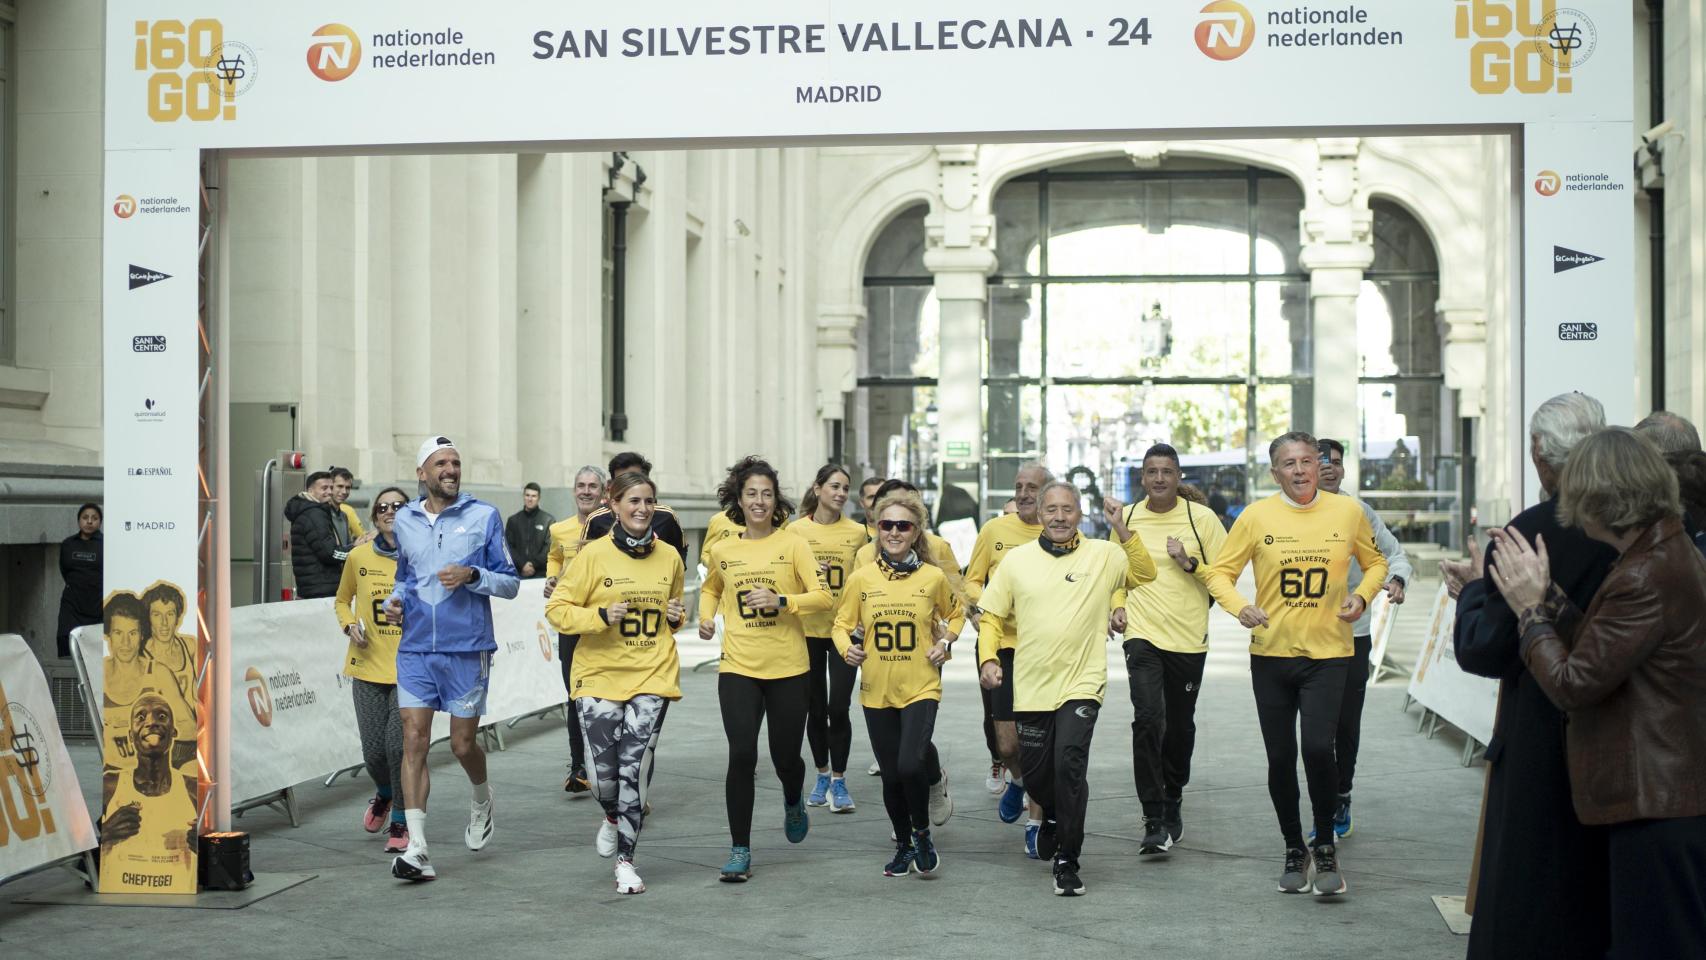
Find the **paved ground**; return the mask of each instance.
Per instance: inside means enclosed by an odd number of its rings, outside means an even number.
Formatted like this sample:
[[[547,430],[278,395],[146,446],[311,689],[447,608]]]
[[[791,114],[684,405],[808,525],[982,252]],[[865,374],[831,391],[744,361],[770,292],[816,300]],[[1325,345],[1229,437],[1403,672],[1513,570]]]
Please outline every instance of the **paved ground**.
[[[27,878],[0,891],[0,955],[10,960],[91,956],[186,957],[571,956],[588,947],[604,955],[865,957],[1118,956],[1249,958],[1278,956],[1456,958],[1464,952],[1429,899],[1464,892],[1481,789],[1481,768],[1459,766],[1460,740],[1418,736],[1415,709],[1402,713],[1403,680],[1370,688],[1355,804],[1357,831],[1341,848],[1350,895],[1332,902],[1275,893],[1281,847],[1268,796],[1243,647],[1229,618],[1215,615],[1215,643],[1200,705],[1197,761],[1184,806],[1187,840],[1166,862],[1139,860],[1124,669],[1111,660],[1108,709],[1093,748],[1091,831],[1082,860],[1089,896],[1075,901],[1052,897],[1047,867],[1022,856],[1020,827],[1000,824],[982,783],[987,766],[969,657],[951,666],[937,740],[953,778],[957,815],[936,833],[945,864],[939,880],[883,878],[880,867],[891,851],[876,779],[862,775],[870,754],[856,716],[854,814],[813,813],[810,837],[797,847],[782,839],[780,787],[761,762],[752,883],[730,886],[715,881],[728,846],[722,799],[724,748],[711,672],[687,675],[684,701],[670,713],[638,863],[650,890],[640,898],[615,896],[609,868],[591,849],[598,818],[593,802],[570,800],[560,789],[567,740],[555,721],[531,720],[510,732],[509,749],[491,759],[500,830],[488,850],[472,855],[459,843],[468,790],[445,747],[435,750],[432,839],[440,881],[415,887],[392,881],[379,842],[358,827],[367,780],[300,788],[304,824],[297,829],[269,809],[247,814],[256,871],[318,874],[316,880],[237,912],[20,905],[16,897],[68,884],[63,872]],[[1401,663],[1415,656],[1415,617],[1393,646]],[[95,782],[93,747],[75,747],[86,789]],[[1412,596],[1430,598],[1434,584],[1420,583]]]

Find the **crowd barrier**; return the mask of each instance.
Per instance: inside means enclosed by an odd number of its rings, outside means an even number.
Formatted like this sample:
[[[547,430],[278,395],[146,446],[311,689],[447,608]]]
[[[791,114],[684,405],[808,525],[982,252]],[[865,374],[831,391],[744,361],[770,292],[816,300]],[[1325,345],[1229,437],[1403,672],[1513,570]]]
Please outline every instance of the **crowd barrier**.
[[[93,878],[93,866],[86,854],[97,845],[94,827],[68,752],[63,741],[47,681],[31,648],[15,633],[0,635],[0,883],[54,865],[81,860],[86,879]]]
[[[1424,711],[1419,728],[1427,726],[1430,737],[1440,719],[1461,730],[1470,738],[1465,744],[1464,763],[1469,763],[1477,746],[1490,742],[1496,716],[1499,686],[1497,681],[1467,673],[1457,664],[1453,639],[1456,604],[1442,584],[1429,610],[1429,627],[1409,683],[1406,710],[1411,701],[1422,704]]]
[[[348,642],[335,617],[332,598],[243,606],[232,610],[230,663],[231,701],[230,733],[233,807],[241,809],[276,796],[300,783],[330,777],[363,763],[349,680],[342,672]],[[489,729],[561,706],[565,700],[555,632],[545,620],[541,581],[523,581],[520,595],[515,600],[491,600],[497,644],[483,725]],[[101,690],[105,639],[99,626],[82,628],[73,635],[88,689]],[[436,715],[434,740],[448,737],[448,717]]]

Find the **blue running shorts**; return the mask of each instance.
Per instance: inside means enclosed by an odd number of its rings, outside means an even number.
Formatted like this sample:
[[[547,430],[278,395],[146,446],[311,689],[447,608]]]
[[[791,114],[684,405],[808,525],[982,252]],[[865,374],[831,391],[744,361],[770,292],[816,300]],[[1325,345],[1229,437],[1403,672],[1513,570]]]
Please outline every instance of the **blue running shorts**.
[[[463,652],[401,652],[397,654],[398,704],[400,708],[427,708],[461,718],[478,718],[484,713],[490,678],[491,651]]]

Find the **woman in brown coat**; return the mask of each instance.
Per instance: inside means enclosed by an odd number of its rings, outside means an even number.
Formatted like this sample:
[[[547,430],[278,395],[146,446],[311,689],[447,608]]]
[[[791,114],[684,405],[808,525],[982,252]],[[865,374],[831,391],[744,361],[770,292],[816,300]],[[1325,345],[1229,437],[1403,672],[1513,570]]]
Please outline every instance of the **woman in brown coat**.
[[[1684,532],[1676,477],[1654,445],[1626,428],[1611,428],[1583,440],[1571,454],[1558,483],[1560,518],[1621,554],[1585,613],[1575,608],[1551,582],[1544,538],[1531,546],[1518,531],[1494,530],[1500,545],[1490,575],[1522,620],[1522,657],[1541,688],[1568,715],[1567,748],[1574,805],[1582,823],[1609,826],[1612,958],[1706,957],[1706,560]]]

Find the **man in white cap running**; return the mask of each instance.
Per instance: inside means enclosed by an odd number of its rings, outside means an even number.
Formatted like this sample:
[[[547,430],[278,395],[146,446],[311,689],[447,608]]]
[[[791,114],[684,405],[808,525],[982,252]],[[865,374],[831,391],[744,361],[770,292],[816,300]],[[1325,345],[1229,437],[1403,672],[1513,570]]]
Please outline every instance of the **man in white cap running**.
[[[503,536],[503,519],[496,507],[460,492],[461,460],[450,439],[435,435],[420,445],[417,474],[426,496],[405,505],[396,515],[393,531],[399,546],[394,590],[384,607],[386,618],[401,623],[402,637],[397,658],[398,702],[404,730],[403,778],[409,846],[392,864],[393,877],[417,882],[435,879],[437,873],[428,858],[425,825],[429,778],[426,762],[434,712],[450,713],[450,744],[474,789],[465,841],[470,851],[482,850],[493,836],[493,802],[484,755],[475,738],[484,709],[495,642],[489,597],[515,598],[520,584]]]

